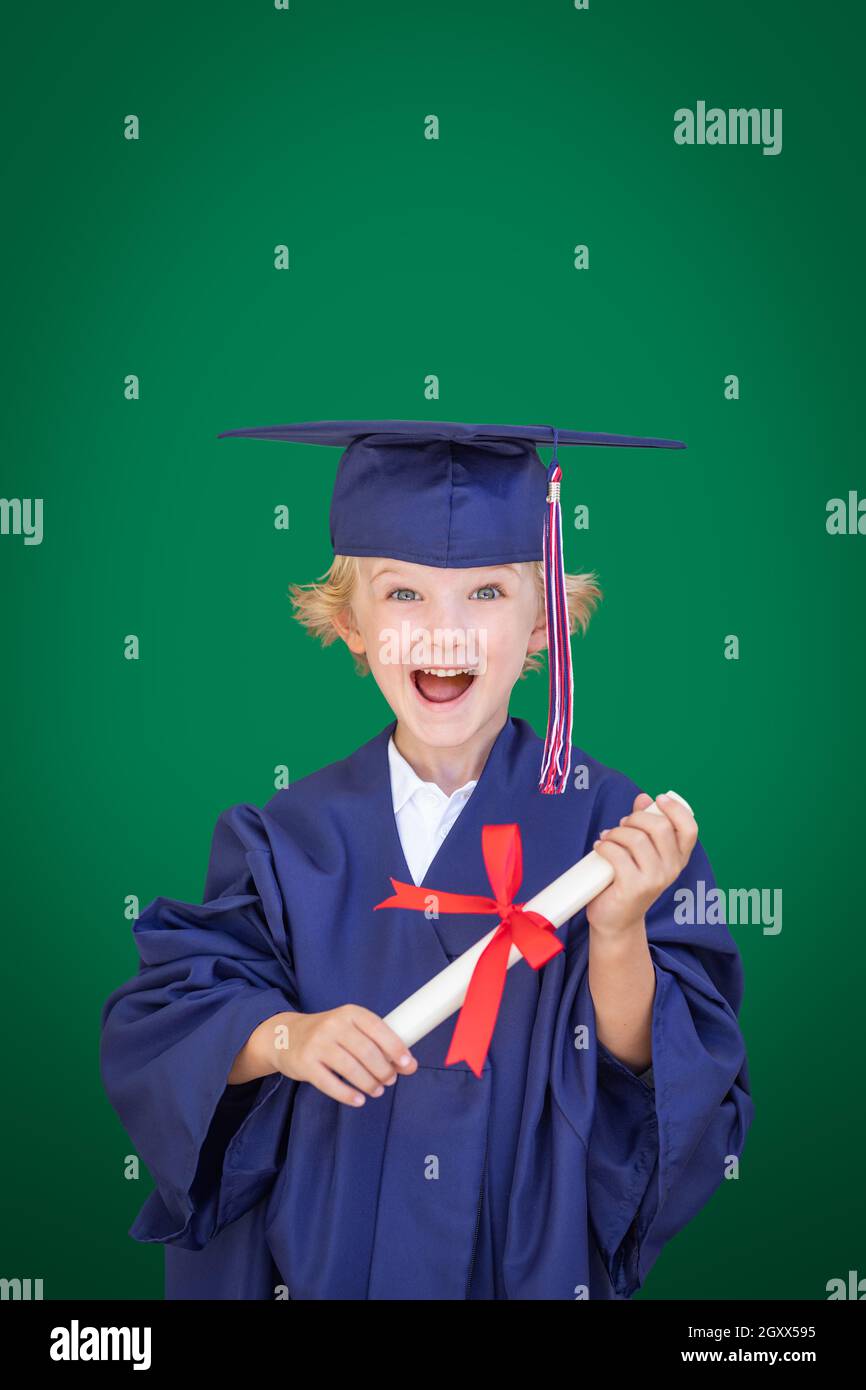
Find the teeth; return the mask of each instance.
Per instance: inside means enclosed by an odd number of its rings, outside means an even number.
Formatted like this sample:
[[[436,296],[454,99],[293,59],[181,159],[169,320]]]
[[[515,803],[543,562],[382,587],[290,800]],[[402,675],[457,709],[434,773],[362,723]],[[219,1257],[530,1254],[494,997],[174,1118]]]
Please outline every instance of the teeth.
[[[421,668],[423,673],[441,677],[453,676],[459,674],[474,674],[474,671],[470,668],[449,669],[435,668]]]

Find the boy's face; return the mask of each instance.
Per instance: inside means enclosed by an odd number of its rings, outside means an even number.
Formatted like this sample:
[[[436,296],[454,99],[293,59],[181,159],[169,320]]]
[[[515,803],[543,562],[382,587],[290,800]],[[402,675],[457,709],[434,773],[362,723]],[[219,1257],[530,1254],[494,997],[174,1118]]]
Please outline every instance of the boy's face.
[[[546,626],[532,562],[467,569],[437,568],[390,559],[359,557],[360,579],[352,598],[352,614],[345,613],[337,629],[353,653],[366,654],[373,676],[399,723],[420,742],[435,747],[459,747],[488,726],[497,731],[505,719],[512,687],[520,675],[526,655],[546,647]]]

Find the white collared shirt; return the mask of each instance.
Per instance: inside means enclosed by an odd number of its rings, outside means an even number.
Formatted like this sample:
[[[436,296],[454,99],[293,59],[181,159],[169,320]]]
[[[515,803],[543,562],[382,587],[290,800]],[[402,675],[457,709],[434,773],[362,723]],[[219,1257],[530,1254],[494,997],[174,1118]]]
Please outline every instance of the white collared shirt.
[[[477,779],[471,780],[448,796],[434,782],[424,782],[398,750],[391,735],[388,745],[388,753],[393,807],[401,844],[407,864],[416,885],[420,883],[447,835],[477,784]]]

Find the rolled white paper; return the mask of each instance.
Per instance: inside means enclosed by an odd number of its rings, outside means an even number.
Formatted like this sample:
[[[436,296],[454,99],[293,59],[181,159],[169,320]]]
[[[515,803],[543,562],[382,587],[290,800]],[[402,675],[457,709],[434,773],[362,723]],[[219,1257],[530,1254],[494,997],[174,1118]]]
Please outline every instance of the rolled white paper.
[[[477,961],[499,927],[494,928],[387,1015],[384,1020],[409,1047],[425,1036],[462,1006]],[[540,913],[557,928],[567,921],[607,887],[615,876],[611,864],[593,850],[523,905],[525,910]],[[506,963],[509,968],[524,957],[513,943]],[[675,792],[669,791],[667,795],[679,801],[691,811],[689,804]],[[664,814],[653,801],[645,810],[660,815]]]

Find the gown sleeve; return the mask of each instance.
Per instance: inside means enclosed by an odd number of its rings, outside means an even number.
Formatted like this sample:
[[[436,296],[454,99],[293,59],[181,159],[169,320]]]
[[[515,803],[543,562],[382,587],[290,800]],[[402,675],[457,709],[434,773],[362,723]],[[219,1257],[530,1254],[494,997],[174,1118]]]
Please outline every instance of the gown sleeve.
[[[234,1059],[255,1028],[268,1017],[298,1008],[289,932],[264,814],[254,807],[240,804],[220,814],[214,832],[202,905],[158,897],[144,909],[132,927],[140,959],[138,974],[112,993],[102,1008],[99,1068],[107,1094],[156,1185],[128,1233],[136,1239],[199,1250],[228,1223],[243,1215],[269,1190],[282,1164],[296,1083],[280,1072],[232,1087],[226,1084]]]
[[[652,1066],[638,1075],[596,1039],[597,1076],[594,1114],[588,1149],[588,1201],[591,1226],[615,1295],[627,1299],[640,1287],[665,1244],[692,1220],[725,1178],[732,1157],[741,1155],[753,1113],[745,1045],[737,1020],[744,987],[740,954],[723,920],[715,921],[705,900],[715,887],[714,873],[699,839],[681,875],[654,903],[646,916],[647,936],[656,979],[652,1019]],[[629,783],[607,798],[592,836],[630,812],[638,788]],[[703,913],[688,910],[688,901],[708,907]],[[699,914],[712,920],[695,922]]]

